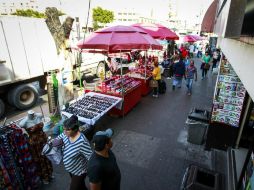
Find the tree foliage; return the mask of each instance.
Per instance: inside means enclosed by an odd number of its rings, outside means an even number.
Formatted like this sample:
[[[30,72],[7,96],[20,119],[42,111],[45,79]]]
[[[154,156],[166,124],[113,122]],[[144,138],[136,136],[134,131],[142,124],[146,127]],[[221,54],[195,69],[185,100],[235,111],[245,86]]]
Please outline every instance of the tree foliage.
[[[110,23],[114,20],[114,16],[113,12],[105,9],[103,9],[100,7],[95,7],[97,8],[93,8],[93,15],[92,13],[93,23],[94,29],[97,30],[100,26],[101,28],[100,24],[103,24]]]
[[[35,11],[31,9],[21,10],[23,9],[17,9],[15,13],[12,13],[12,15],[22,16],[27,17],[44,18],[45,18],[45,14],[43,13],[41,13],[37,11]]]
[[[21,9],[17,9],[15,13],[12,13],[12,15],[20,16],[29,17],[40,18],[44,18],[46,17],[44,13],[41,13],[37,11],[35,11],[31,9],[24,9],[26,10]],[[66,14],[58,10],[58,16],[61,16]]]

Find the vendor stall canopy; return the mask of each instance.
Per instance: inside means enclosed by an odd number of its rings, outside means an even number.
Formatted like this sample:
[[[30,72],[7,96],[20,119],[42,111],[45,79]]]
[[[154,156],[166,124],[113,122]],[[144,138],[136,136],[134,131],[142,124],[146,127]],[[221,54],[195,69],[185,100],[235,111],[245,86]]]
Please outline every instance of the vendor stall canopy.
[[[109,27],[96,31],[90,35],[87,39],[79,41],[77,45],[80,49],[89,49],[108,52],[108,53],[128,51],[135,50],[133,49],[140,50],[146,50],[151,49],[158,50],[162,50],[162,46],[154,39],[148,34],[144,31],[138,28],[130,26],[123,26],[119,25],[117,26]]]
[[[133,24],[132,26],[143,30],[153,37],[153,38],[157,39],[166,40],[179,40],[179,36],[174,32],[168,28],[160,24],[144,23],[136,23],[138,24]]]

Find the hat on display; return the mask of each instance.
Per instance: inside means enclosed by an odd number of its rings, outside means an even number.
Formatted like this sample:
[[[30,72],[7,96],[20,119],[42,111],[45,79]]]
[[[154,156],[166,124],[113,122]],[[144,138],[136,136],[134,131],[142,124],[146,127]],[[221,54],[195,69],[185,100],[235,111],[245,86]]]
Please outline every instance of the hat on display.
[[[108,129],[104,131],[100,131],[96,132],[94,136],[93,135],[92,143],[94,144],[94,148],[96,151],[100,151],[104,149],[106,144],[108,144],[109,140],[113,135],[113,133],[114,133],[112,129]]]

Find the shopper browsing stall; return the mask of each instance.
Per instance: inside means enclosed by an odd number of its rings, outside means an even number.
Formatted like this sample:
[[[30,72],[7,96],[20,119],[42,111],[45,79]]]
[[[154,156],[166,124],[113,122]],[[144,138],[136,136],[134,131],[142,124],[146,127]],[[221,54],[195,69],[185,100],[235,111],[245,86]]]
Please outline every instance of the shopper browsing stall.
[[[154,68],[152,74],[153,74],[153,78],[156,82],[157,81],[158,84],[157,87],[153,87],[153,97],[158,97],[158,88],[160,84],[161,78],[161,70],[158,63],[158,59],[155,59],[154,64]]]
[[[92,140],[92,142],[94,146],[94,151],[88,163],[88,173],[90,184],[90,190],[120,190],[121,174],[114,154],[111,150],[112,146],[113,146],[112,137],[113,133],[112,129],[108,129],[105,131],[98,131],[94,136]]]
[[[70,190],[86,190],[85,180],[87,172],[87,164],[89,159],[92,152],[90,145],[88,141],[84,135],[79,131],[79,126],[78,117],[74,115],[64,121],[64,133],[63,133],[56,138],[61,139],[62,139],[64,144],[63,147],[63,161],[65,168],[69,173],[71,177],[71,179]]]
[[[180,58],[177,54],[174,59],[173,72],[174,79],[173,80],[172,90],[175,90],[175,87],[181,88],[182,80],[185,75],[185,64],[182,57]]]

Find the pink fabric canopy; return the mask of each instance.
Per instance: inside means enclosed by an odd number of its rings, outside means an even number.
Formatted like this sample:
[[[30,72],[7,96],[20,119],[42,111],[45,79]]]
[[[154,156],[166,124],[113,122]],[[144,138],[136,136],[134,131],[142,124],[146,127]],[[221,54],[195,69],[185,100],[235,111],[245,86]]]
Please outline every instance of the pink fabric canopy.
[[[171,40],[178,40],[179,38],[179,37],[176,33],[172,31],[168,28],[162,25],[158,24],[152,24],[142,23],[139,23],[131,25],[138,28],[139,28],[143,30],[153,37],[153,38],[158,39],[164,40],[162,39]]]
[[[186,42],[196,42],[197,40],[191,35],[186,35],[185,37],[184,35],[183,41]]]
[[[200,41],[198,40],[203,40],[204,38],[200,36],[195,34],[192,34],[188,36],[192,36],[195,40]]]
[[[160,50],[163,48],[160,44],[144,31],[134,27],[128,26],[112,26],[114,27],[110,27],[99,30],[95,32],[85,40],[82,40],[78,42],[77,46],[82,49],[90,49],[106,51],[110,53],[111,52],[117,52],[129,50],[130,51],[136,49],[142,50],[146,50],[150,48],[153,49]]]

